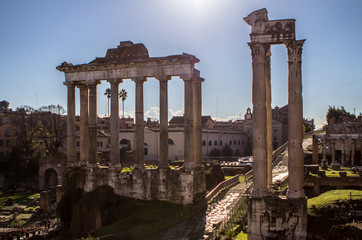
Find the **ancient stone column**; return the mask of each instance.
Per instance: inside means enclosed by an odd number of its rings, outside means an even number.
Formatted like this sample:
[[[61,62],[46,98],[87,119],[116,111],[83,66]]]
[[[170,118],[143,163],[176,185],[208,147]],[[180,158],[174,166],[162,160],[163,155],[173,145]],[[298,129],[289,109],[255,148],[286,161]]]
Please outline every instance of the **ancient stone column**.
[[[289,187],[287,195],[288,198],[303,198],[304,196],[303,184],[304,180],[304,157],[302,145],[303,141],[303,110],[302,87],[301,64],[302,48],[304,43],[304,39],[299,41],[292,41],[287,44],[288,56],[288,90],[289,94],[288,101],[288,152],[289,156],[288,161],[288,166],[289,174],[288,181]]]
[[[88,121],[89,127],[89,158],[88,160],[89,164],[95,166],[97,162],[97,87],[98,81],[94,81],[88,84],[89,90],[89,117]]]
[[[83,84],[79,86],[80,92],[80,164],[82,165],[86,165],[88,160],[88,141],[89,137],[88,130],[88,102],[89,98],[88,91],[88,87],[84,84]]]
[[[323,146],[322,151],[322,159],[326,160],[326,140],[323,140],[322,142]]]
[[[111,147],[110,152],[110,159],[112,167],[119,168],[121,168],[120,157],[119,136],[119,83],[123,81],[120,79],[109,79],[108,82],[110,82],[111,88],[111,106],[110,127],[110,138],[111,136],[110,143]]]
[[[67,164],[71,166],[75,164],[76,158],[75,136],[75,84],[72,82],[66,82],[64,83],[67,87],[68,94],[67,105]]]
[[[335,142],[332,138],[331,140],[331,144],[332,142],[331,147],[332,161],[332,165],[336,165],[337,164],[335,156],[336,155],[335,152]]]
[[[193,82],[193,115],[194,139],[194,166],[197,167],[202,167],[202,119],[201,121],[202,115],[202,101],[201,97],[202,85],[203,78],[195,78]]]
[[[186,170],[190,170],[194,168],[194,147],[193,114],[194,113],[193,106],[194,108],[193,99],[193,79],[191,78],[186,78],[182,77],[182,78],[184,82],[184,167]]]
[[[159,168],[164,169],[169,168],[168,161],[169,154],[168,153],[168,81],[172,78],[169,76],[165,76],[163,77],[158,77],[158,79],[160,83],[160,133],[160,157]]]
[[[267,154],[267,88],[266,84],[267,70],[267,53],[270,48],[270,44],[249,43],[252,53],[252,61],[253,77],[252,90],[253,112],[253,175],[254,173],[253,181],[254,185],[251,194],[252,198],[261,198],[267,196],[269,192],[268,189],[268,177]]]
[[[317,135],[313,135],[312,145],[313,149],[312,157],[312,161],[314,164],[318,164],[319,163],[318,156],[318,140],[316,136]]]
[[[351,161],[351,165],[352,167],[355,166],[355,154],[356,148],[355,150],[356,146],[356,141],[352,139],[352,143],[350,144],[352,144]]]
[[[271,97],[271,77],[270,58],[271,54],[270,50],[270,46],[265,48],[266,52],[265,60],[266,60],[265,72],[266,86],[266,99],[267,121],[267,184],[268,188],[270,188],[272,183],[272,155],[273,149],[272,144],[273,140],[272,131],[272,118]]]
[[[345,143],[345,139],[342,139],[342,143],[341,156],[342,160],[341,158],[341,164],[342,166],[346,166],[346,156]]]
[[[135,93],[136,91],[136,111],[135,115],[136,117],[136,121],[135,126],[136,124],[135,147],[135,162],[134,167],[137,169],[143,169],[144,167],[144,113],[144,106],[143,89],[144,83],[147,79],[143,77],[137,77],[139,78],[135,78],[131,79],[136,83],[136,88]]]

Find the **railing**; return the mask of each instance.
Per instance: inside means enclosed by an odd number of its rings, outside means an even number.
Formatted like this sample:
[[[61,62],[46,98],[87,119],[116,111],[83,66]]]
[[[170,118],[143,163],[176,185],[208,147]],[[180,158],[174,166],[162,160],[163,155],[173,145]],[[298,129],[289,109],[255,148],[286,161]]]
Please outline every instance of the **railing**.
[[[240,182],[239,181],[239,176],[241,175],[235,175],[235,176],[229,179],[225,180],[217,185],[217,186],[206,195],[205,200],[207,204],[209,202],[223,190],[230,187],[236,183]]]

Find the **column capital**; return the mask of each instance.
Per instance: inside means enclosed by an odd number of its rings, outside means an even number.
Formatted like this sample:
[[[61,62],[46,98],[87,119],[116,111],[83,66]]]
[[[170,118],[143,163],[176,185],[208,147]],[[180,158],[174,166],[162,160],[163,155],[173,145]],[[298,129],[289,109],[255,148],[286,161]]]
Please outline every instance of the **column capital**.
[[[135,77],[131,79],[133,80],[131,81],[134,81],[136,83],[142,83],[147,81],[147,78],[145,77]]]
[[[76,82],[74,81],[66,81],[62,83],[66,86],[74,86],[75,87],[76,86]]]
[[[283,43],[286,45],[288,54],[288,62],[300,62],[301,60],[303,44],[304,44],[305,40],[297,40],[299,41],[294,41]]]
[[[106,80],[108,81],[106,82],[112,83],[110,84],[114,83],[118,84],[123,82],[123,79],[119,78],[111,78]]]
[[[270,49],[270,44],[266,43],[248,43],[249,46],[251,50],[251,53],[253,62],[266,62],[271,59],[270,58],[271,54]]]
[[[172,76],[168,75],[162,75],[164,76],[159,76],[155,78],[158,79],[161,83],[163,81],[167,81],[171,80]]]
[[[91,81],[86,81],[86,84],[89,86],[95,86],[99,84],[100,84],[100,80],[89,80]]]

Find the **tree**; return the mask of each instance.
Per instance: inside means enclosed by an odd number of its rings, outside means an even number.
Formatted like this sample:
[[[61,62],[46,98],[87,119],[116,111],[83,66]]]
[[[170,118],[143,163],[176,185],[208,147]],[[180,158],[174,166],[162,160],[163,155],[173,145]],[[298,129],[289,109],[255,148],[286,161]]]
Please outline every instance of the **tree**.
[[[104,95],[108,98],[108,117],[109,115],[109,106],[111,95],[111,89],[109,88],[108,87],[105,91]]]
[[[127,91],[125,89],[121,89],[119,93],[119,98],[121,98],[122,102],[122,109],[123,111],[122,118],[124,118],[124,103],[127,97]]]
[[[221,156],[221,152],[220,149],[219,149],[215,147],[211,149],[209,155],[210,156],[214,157],[218,157]]]
[[[234,151],[233,150],[229,145],[225,144],[222,149],[222,156],[227,157],[232,157],[234,155]]]
[[[39,139],[41,139],[44,144],[45,150],[47,155],[52,157],[56,156],[60,153],[66,138],[66,120],[64,116],[65,111],[63,107],[59,105],[55,106],[56,105],[51,105],[47,106],[40,107],[37,114],[38,122],[38,135]]]
[[[9,102],[5,100],[4,100],[0,102],[0,113],[7,113],[9,110]]]
[[[338,121],[340,121],[345,118],[351,119],[355,119],[356,117],[355,115],[350,113],[345,110],[344,106],[337,107],[337,109],[334,105],[333,107],[329,106],[329,108],[327,112],[326,119],[329,125],[331,119],[335,119]]]

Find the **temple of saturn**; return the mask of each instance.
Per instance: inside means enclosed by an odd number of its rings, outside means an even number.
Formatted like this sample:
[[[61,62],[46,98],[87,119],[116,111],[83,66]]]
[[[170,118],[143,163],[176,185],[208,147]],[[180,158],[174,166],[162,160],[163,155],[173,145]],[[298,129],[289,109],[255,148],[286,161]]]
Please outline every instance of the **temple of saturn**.
[[[201,85],[203,81],[198,70],[193,66],[200,61],[195,56],[186,54],[163,57],[149,57],[147,48],[142,44],[137,44],[127,41],[121,43],[116,49],[108,49],[105,58],[98,58],[86,64],[75,65],[65,62],[56,68],[65,73],[65,83],[68,92],[67,117],[67,167],[83,166],[85,176],[83,188],[87,192],[94,190],[98,186],[107,185],[113,187],[116,194],[140,199],[153,200],[163,200],[185,204],[192,204],[205,197],[205,179],[201,156]],[[178,76],[184,81],[184,129],[185,133],[184,156],[184,167],[180,170],[170,169],[168,163],[168,82],[174,76]],[[119,138],[119,99],[118,94],[120,85],[124,79],[131,79],[135,84],[135,113],[136,137],[134,170],[130,173],[121,173]],[[160,97],[160,137],[159,142],[160,156],[158,169],[146,169],[144,162],[144,96],[143,91],[144,83],[149,78],[155,78],[159,81]],[[100,167],[97,163],[97,128],[96,124],[97,110],[97,85],[104,80],[109,82],[111,87],[111,106],[110,127],[111,143],[110,158],[111,164],[108,168]],[[80,158],[76,161],[75,108],[75,87],[80,89]]]
[[[252,86],[253,118],[253,185],[249,204],[248,225],[248,240],[271,239],[306,239],[307,215],[307,202],[303,189],[303,170],[304,164],[302,144],[303,138],[303,113],[301,67],[302,47],[305,40],[295,40],[295,19],[269,20],[266,8],[252,12],[243,20],[251,26],[250,43],[252,58],[253,81]],[[277,44],[286,44],[288,55],[288,103],[289,107],[288,118],[288,169],[289,173],[288,182],[289,187],[286,197],[272,196],[270,189],[272,182],[272,138],[271,91],[270,46]]]

